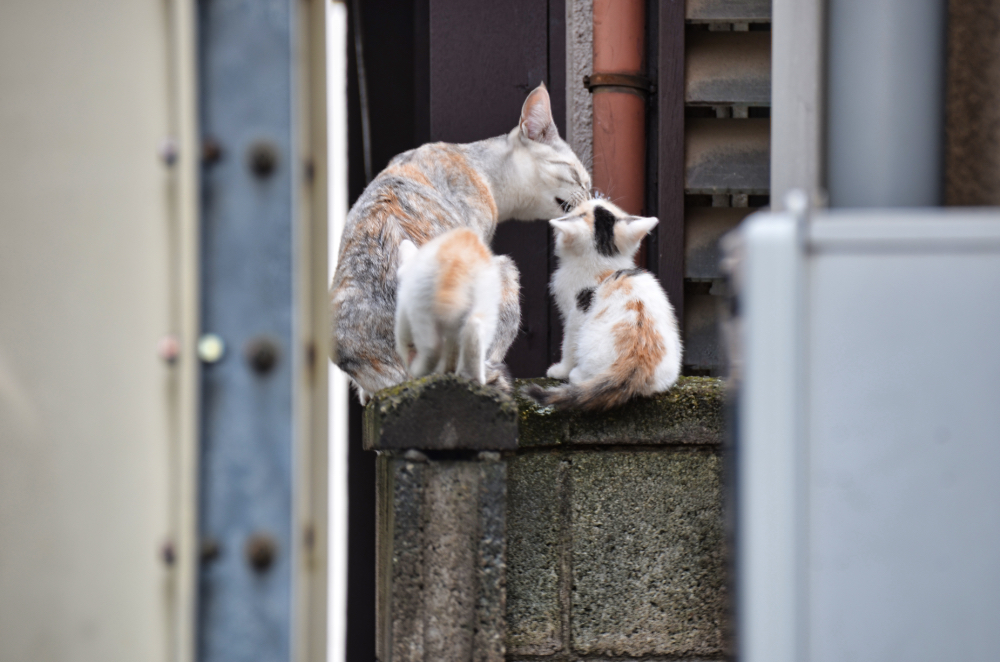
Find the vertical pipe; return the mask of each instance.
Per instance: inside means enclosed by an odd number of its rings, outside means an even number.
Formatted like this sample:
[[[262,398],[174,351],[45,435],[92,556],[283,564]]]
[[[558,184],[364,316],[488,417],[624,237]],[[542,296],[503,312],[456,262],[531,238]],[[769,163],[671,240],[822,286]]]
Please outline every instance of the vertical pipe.
[[[824,64],[825,0],[772,0],[771,184],[770,197],[772,209],[783,209],[786,194],[793,189],[805,190],[813,202],[819,202],[824,184],[823,168],[824,164],[823,149],[824,130],[823,121]]]
[[[831,207],[935,206],[942,203],[942,171],[946,4],[944,0],[829,0],[828,123],[828,185]]]
[[[643,211],[645,190],[645,95],[640,89],[625,86],[604,85],[593,88],[593,181],[595,187],[628,213],[639,214]],[[645,74],[645,0],[593,0],[593,74],[624,74],[641,77]]]

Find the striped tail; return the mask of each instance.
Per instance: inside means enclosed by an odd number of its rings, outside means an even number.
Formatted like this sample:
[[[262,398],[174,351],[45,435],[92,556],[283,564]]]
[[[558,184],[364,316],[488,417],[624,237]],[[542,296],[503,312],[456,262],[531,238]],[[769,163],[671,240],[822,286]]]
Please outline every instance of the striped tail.
[[[580,384],[565,384],[547,389],[535,384],[524,386],[521,393],[543,406],[552,406],[560,410],[570,409],[605,410],[624,404],[640,392],[628,377],[615,379],[605,373]]]

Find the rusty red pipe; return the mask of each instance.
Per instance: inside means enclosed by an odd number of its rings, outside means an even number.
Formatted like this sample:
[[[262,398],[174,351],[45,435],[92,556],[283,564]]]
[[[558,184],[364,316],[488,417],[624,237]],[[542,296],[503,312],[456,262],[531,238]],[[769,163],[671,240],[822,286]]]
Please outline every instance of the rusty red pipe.
[[[596,81],[615,82],[615,78],[603,74],[622,74],[618,82],[645,81],[645,0],[593,0],[593,73],[591,77],[591,90],[593,94],[593,180],[595,188],[627,212],[638,215],[643,212],[645,197],[645,121],[646,101],[645,92],[637,85],[592,84]]]

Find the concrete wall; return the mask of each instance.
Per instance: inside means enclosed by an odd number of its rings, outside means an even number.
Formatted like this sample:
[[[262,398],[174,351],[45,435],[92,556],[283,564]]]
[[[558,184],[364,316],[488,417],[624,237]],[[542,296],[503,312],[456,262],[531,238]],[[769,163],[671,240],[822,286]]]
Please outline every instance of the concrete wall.
[[[449,376],[435,375],[377,393],[365,411],[365,447],[379,450],[378,519],[378,659],[384,662],[472,659],[483,662],[722,659],[727,651],[727,605],[721,468],[722,386],[717,379],[683,378],[670,392],[601,413],[555,412]]]
[[[566,0],[567,50],[566,58],[567,66],[567,83],[566,98],[567,104],[566,139],[588,170],[592,170],[593,146],[593,110],[591,94],[583,85],[583,77],[592,73],[593,57],[593,0]]]
[[[668,394],[601,415],[552,414],[521,400],[519,452],[508,460],[507,559],[507,659],[513,662],[524,660],[685,659],[722,659],[726,649],[727,615],[721,470],[722,391],[717,379],[686,378]]]

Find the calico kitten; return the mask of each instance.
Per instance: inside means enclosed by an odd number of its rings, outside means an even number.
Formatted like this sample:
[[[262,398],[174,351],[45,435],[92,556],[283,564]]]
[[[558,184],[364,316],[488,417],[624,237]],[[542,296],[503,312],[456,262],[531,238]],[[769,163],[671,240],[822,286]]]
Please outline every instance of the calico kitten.
[[[592,200],[582,204],[567,217],[550,221],[555,230],[559,267],[553,275],[551,288],[563,318],[565,327],[562,360],[549,368],[548,377],[570,380],[568,385],[547,389],[534,385],[526,388],[525,393],[540,403],[561,408],[605,409],[621,404],[638,395],[649,395],[666,390],[675,382],[680,372],[682,348],[674,311],[656,278],[646,271],[632,267],[633,257],[642,239],[659,221],[655,218],[631,217],[606,200]]]
[[[431,143],[399,155],[369,185],[348,214],[331,291],[331,359],[355,381],[363,404],[370,393],[406,380],[407,372],[395,351],[394,328],[398,250],[401,242],[408,239],[419,246],[453,228],[469,228],[488,245],[498,222],[510,219],[552,219],[589,195],[590,176],[566,143],[560,139],[551,112],[548,94],[543,85],[529,94],[522,109],[520,122],[509,134],[470,144]],[[487,382],[509,389],[509,382],[503,377],[502,361],[517,333],[520,315],[517,269],[508,260],[501,268],[500,310],[497,331],[487,352]]]
[[[486,384],[486,350],[493,342],[501,305],[501,274],[504,263],[512,261],[506,256],[494,256],[474,231],[460,227],[425,243],[419,250],[409,239],[401,242],[395,329],[397,353],[412,376],[418,378],[433,372],[456,374]]]

